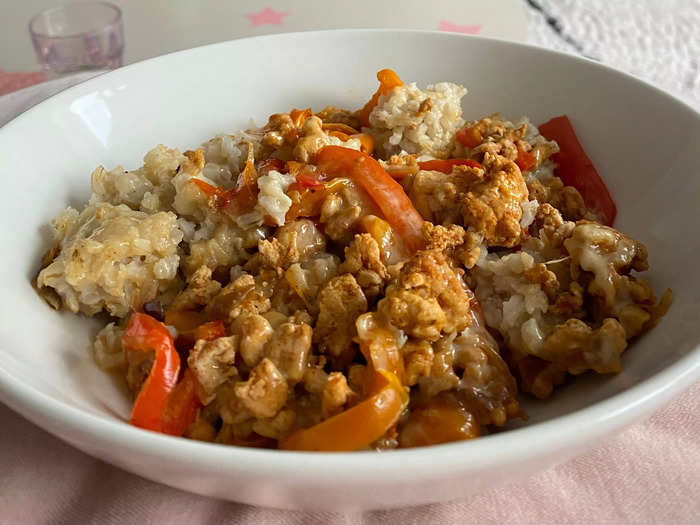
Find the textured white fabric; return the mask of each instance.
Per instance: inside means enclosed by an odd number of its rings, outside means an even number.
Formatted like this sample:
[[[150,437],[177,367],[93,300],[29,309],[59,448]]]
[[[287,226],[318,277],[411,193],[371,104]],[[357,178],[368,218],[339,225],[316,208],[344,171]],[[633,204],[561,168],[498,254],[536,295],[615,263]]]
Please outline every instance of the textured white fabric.
[[[577,54],[583,54],[644,79],[684,99],[700,109],[700,0],[534,0],[549,14],[560,23],[562,32],[580,45],[581,51],[561,38],[546,22],[545,16],[531,8],[528,40],[538,45]]]

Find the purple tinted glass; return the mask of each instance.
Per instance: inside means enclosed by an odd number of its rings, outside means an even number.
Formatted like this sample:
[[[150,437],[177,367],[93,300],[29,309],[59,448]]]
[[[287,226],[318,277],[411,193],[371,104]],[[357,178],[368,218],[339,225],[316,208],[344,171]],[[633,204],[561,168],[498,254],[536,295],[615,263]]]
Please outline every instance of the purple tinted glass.
[[[122,66],[124,43],[122,13],[118,7],[108,3],[96,2],[86,2],[67,5],[47,10],[30,19],[29,30],[39,63],[49,78],[80,71],[102,69],[113,69]]]

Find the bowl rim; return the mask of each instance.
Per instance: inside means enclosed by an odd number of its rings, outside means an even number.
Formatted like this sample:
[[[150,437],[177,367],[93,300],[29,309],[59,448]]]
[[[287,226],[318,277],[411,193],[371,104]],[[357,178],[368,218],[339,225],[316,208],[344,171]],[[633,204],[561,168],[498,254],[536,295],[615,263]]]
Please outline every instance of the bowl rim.
[[[173,437],[139,429],[125,422],[106,418],[55,399],[18,379],[0,365],[0,399],[17,412],[40,426],[74,430],[99,442],[145,453],[154,458],[185,461],[216,471],[246,472],[298,481],[303,478],[307,485],[321,485],[329,481],[349,486],[367,483],[370,474],[373,484],[419,477],[426,479],[443,477],[448,470],[454,472],[483,470],[515,463],[589,442],[623,427],[656,409],[700,377],[700,344],[675,363],[619,393],[574,412],[542,422],[468,441],[378,453],[373,451],[345,452],[302,452],[256,449],[216,444]],[[215,43],[161,55],[108,72],[63,90],[19,115],[0,129],[0,143],[17,125],[45,107],[86,87],[95,86],[163,60],[172,55],[182,56],[208,49],[234,46],[243,41],[303,38],[388,33],[414,34],[421,37],[448,39],[466,39],[484,41],[491,45],[527,48],[534,52],[565,58],[569,61],[638,83],[700,119],[700,113],[687,103],[639,78],[587,58],[523,43],[503,39],[426,30],[394,29],[335,29],[264,35]],[[340,469],[344,477],[337,477]]]

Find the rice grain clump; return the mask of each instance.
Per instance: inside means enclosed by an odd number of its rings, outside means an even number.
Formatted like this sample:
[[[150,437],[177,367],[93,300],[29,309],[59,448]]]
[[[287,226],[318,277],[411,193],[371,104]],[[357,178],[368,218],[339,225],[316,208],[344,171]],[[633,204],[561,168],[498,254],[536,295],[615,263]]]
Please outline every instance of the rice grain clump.
[[[382,69],[376,93],[358,111],[329,107],[316,114],[309,108],[271,114],[265,127],[216,136],[195,149],[182,152],[160,145],[148,152],[137,170],[97,168],[92,175],[92,196],[82,212],[69,207],[53,221],[56,243],[46,254],[36,283],[51,306],[89,315],[111,314],[93,343],[96,364],[121,376],[135,398],[130,421],[143,428],[228,445],[320,451],[415,447],[476,438],[525,415],[516,396],[522,391],[544,399],[571,374],[619,372],[628,341],[651,329],[669,307],[669,293],[658,302],[648,282],[638,274],[648,268],[645,246],[611,227],[607,212],[597,222],[578,189],[564,184],[551,155],[567,155],[567,144],[546,139],[526,118],[514,123],[495,115],[463,123],[460,104],[465,88],[444,82],[423,90]]]
[[[158,145],[144,156],[144,165],[137,170],[127,171],[120,166],[108,171],[102,165],[95,169],[92,175],[92,192],[91,203],[107,202],[115,205],[125,204],[132,208],[151,213],[169,208],[175,195],[175,188],[171,185],[171,180],[177,169],[187,159],[176,149],[169,149],[162,145]]]
[[[474,274],[477,283],[476,291],[481,303],[488,326],[498,329],[511,346],[534,351],[540,346],[542,341],[543,321],[542,317],[549,305],[548,298],[539,283],[530,281],[524,276],[525,272],[532,270],[535,266],[534,258],[524,251],[499,257],[493,253],[478,261]]]
[[[258,178],[257,183],[259,191],[257,203],[252,211],[239,217],[237,222],[240,227],[261,226],[266,216],[270,217],[276,225],[280,226],[284,225],[286,212],[288,212],[292,204],[292,199],[285,194],[288,187],[296,180],[294,176],[282,174],[272,169],[267,175]]]
[[[132,309],[138,308],[173,286],[180,260],[177,249],[183,235],[176,225],[176,215],[168,212],[159,212],[151,215],[130,209],[127,205],[114,206],[106,203],[88,205],[81,214],[69,207],[55,222],[55,231],[60,252],[54,260],[40,272],[37,280],[38,288],[51,287],[61,296],[64,307],[73,312],[91,315],[105,309],[114,316],[123,317]]]
[[[511,363],[521,375],[521,389],[544,399],[550,395],[555,384],[563,381],[566,373],[575,375],[591,370],[601,373],[615,373],[621,370],[621,355],[627,347],[629,340],[648,330],[670,299],[667,294],[659,304],[647,281],[633,273],[648,269],[646,250],[642,244],[609,227],[583,220],[576,223],[564,221],[558,211],[548,204],[539,205],[534,224],[540,225],[536,235],[524,241],[521,251],[504,255],[489,254],[478,262],[472,274],[476,295],[481,302],[488,325],[498,330],[506,342],[511,353]]]
[[[370,115],[371,133],[374,135],[379,153],[385,158],[402,152],[446,159],[453,147],[455,134],[462,122],[461,98],[468,92],[463,86],[446,82],[427,86],[425,91],[418,88],[415,83],[407,84],[396,88],[379,98],[379,102]]]

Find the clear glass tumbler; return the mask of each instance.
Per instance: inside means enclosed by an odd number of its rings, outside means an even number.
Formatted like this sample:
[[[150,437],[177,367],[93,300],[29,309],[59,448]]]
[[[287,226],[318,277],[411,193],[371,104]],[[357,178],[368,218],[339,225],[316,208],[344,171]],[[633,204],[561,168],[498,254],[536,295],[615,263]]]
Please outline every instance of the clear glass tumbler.
[[[121,10],[115,5],[104,2],[86,2],[70,4],[50,9],[35,15],[29,22],[29,30],[39,63],[49,79],[80,71],[116,68],[122,66],[124,43],[123,23]]]

